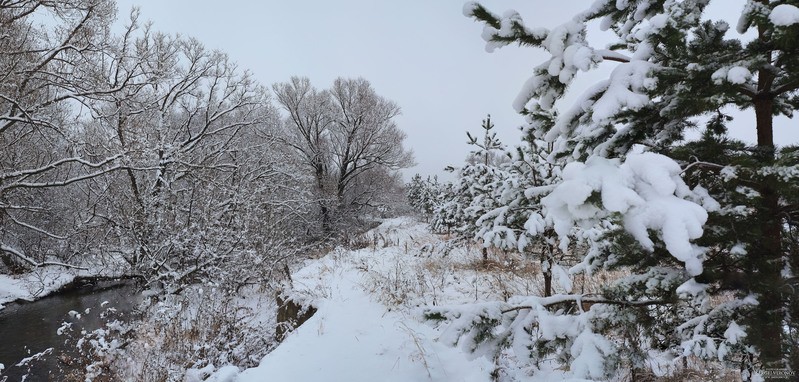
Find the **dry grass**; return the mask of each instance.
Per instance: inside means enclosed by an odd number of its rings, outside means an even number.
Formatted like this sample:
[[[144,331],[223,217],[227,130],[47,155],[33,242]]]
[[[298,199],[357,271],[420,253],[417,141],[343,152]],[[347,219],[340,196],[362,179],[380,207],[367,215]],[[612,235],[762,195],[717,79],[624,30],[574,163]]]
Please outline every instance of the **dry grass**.
[[[662,372],[666,372],[667,376],[657,377],[651,370],[638,370],[634,373],[628,369],[621,372],[613,381],[624,382],[694,382],[698,381],[715,382],[739,382],[743,380],[739,371],[726,368],[718,362],[706,361],[693,356],[684,358],[681,365],[671,365],[669,370],[661,370]]]
[[[487,259],[483,259],[482,246],[475,244],[467,244],[466,249],[470,254],[470,261],[442,263],[439,258],[432,258],[423,265],[424,272],[430,275],[440,274],[447,271],[458,274],[473,274],[490,288],[481,295],[478,290],[473,291],[475,301],[483,301],[498,297],[505,300],[514,295],[543,295],[543,279],[541,265],[537,255],[524,254],[514,251],[504,251],[491,248],[488,252]],[[741,381],[740,371],[732,369],[717,361],[704,361],[696,357],[688,357],[682,365],[670,365],[666,371],[662,369],[658,374],[667,376],[659,377],[649,369],[633,371],[629,368],[620,370],[618,375],[611,380],[621,382],[638,382],[661,381],[667,382],[688,381],[730,382]],[[589,275],[581,274],[572,276],[572,293],[591,295],[601,294],[602,289],[625,277],[633,274],[628,270],[621,269],[612,271],[604,270],[596,271]],[[712,296],[709,304],[716,306],[734,299],[732,293]],[[570,264],[562,264],[565,268]]]
[[[91,348],[85,350],[85,355],[66,381],[92,380],[97,381],[134,381],[161,382],[184,381],[186,370],[210,365],[220,365],[231,364],[244,367],[255,366],[264,355],[273,347],[272,338],[274,322],[262,321],[260,317],[269,317],[258,314],[257,310],[271,309],[270,301],[238,300],[237,296],[225,295],[215,290],[203,291],[193,288],[180,295],[163,296],[164,301],[156,302],[149,306],[141,320],[132,322],[129,330],[117,335],[106,334],[101,337],[87,337],[85,343],[119,341],[124,344],[122,352],[113,350],[100,353]]]

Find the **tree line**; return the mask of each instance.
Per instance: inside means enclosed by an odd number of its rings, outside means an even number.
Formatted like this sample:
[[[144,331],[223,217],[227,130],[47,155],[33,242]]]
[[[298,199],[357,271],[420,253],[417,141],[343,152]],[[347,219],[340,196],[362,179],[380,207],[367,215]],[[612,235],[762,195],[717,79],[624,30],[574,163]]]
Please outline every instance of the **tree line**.
[[[118,14],[113,0],[0,0],[0,221],[0,271],[18,273],[44,266],[121,268],[172,288],[200,280],[228,280],[239,285],[265,278],[276,263],[310,245],[334,237],[369,216],[395,208],[399,179],[396,170],[412,164],[412,154],[401,146],[405,135],[394,122],[401,108],[378,94],[366,79],[338,78],[330,89],[316,90],[307,78],[293,78],[269,89],[220,51],[210,50],[193,38],[165,34],[140,21],[137,9],[132,11],[121,34],[110,31]]]

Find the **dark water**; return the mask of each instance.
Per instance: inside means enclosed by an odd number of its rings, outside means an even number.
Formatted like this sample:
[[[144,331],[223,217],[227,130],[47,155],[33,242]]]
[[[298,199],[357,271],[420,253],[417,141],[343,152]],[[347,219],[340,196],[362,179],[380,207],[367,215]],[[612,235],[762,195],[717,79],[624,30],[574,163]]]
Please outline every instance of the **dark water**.
[[[101,281],[49,296],[33,302],[16,304],[7,304],[0,312],[0,362],[6,367],[0,374],[0,382],[21,381],[26,374],[25,381],[60,381],[69,367],[58,360],[64,355],[75,357],[75,341],[81,330],[92,331],[103,326],[108,319],[99,317],[101,312],[108,313],[108,308],[115,308],[116,312],[111,314],[114,318],[124,321],[129,317],[139,300],[135,281]],[[44,351],[50,348],[54,348],[49,354],[24,366],[14,366],[23,359]],[[71,334],[58,335],[57,332],[64,322],[73,322]],[[75,316],[75,312],[79,313],[80,317]]]

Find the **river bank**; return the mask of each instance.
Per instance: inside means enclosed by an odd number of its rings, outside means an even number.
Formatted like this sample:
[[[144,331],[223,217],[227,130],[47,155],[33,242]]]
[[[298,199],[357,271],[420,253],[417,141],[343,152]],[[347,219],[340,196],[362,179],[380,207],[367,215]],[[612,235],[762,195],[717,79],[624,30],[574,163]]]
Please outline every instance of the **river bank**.
[[[60,267],[51,266],[39,268],[27,273],[16,275],[0,274],[0,312],[10,303],[20,303],[36,301],[55,293],[64,292],[80,287],[88,283],[128,279],[137,279],[138,276],[126,274],[120,271],[96,270],[66,270]]]

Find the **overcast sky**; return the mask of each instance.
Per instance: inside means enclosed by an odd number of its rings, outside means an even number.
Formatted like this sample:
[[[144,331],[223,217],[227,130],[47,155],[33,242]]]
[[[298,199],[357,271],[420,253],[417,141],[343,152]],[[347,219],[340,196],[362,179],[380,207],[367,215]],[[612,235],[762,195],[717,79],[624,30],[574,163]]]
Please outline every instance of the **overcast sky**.
[[[120,22],[124,22],[132,6],[139,6],[143,20],[153,21],[155,30],[195,37],[208,47],[225,51],[244,68],[248,68],[266,85],[284,81],[295,75],[308,77],[317,88],[328,88],[336,77],[363,77],[370,81],[379,94],[398,103],[404,112],[397,122],[407,134],[406,146],[414,151],[418,166],[406,171],[406,178],[417,172],[425,175],[440,174],[446,165],[460,165],[470,149],[466,142],[465,131],[479,132],[482,119],[490,113],[499,135],[507,145],[519,142],[518,126],[523,122],[510,105],[522,84],[546,55],[538,50],[507,47],[490,54],[485,52],[481,25],[462,15],[463,0],[430,1],[320,0],[269,1],[229,0],[224,2],[205,0],[118,0]],[[577,1],[485,0],[480,2],[498,14],[510,8],[519,11],[529,26],[553,27],[567,20],[591,2]],[[742,0],[724,1],[724,7],[710,11],[725,17],[734,26],[742,6]],[[787,131],[788,119],[777,120],[775,136],[777,142],[796,142],[796,126]],[[750,139],[754,136],[750,122],[740,120],[741,138]],[[584,80],[584,86],[593,82],[590,78]]]

